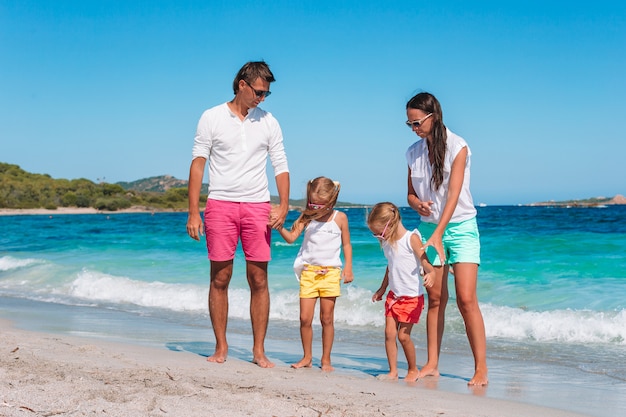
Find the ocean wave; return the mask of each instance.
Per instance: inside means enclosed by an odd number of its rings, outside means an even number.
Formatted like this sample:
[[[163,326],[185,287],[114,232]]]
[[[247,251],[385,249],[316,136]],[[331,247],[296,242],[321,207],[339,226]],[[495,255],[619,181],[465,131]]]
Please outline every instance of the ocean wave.
[[[130,304],[145,307],[169,309],[175,311],[205,311],[207,300],[206,296],[207,290],[198,286],[186,284],[174,284],[159,282],[147,282],[134,280],[124,277],[119,277],[84,269],[66,288],[58,291],[59,295],[66,295],[83,300],[87,300],[118,304]]]
[[[505,338],[517,340],[533,340],[541,342],[592,343],[626,345],[626,310],[603,312],[584,310],[556,310],[539,312],[487,304],[481,307],[485,320],[485,325],[488,338]]]
[[[278,240],[276,240],[272,242],[272,246],[281,247],[279,246],[285,247],[300,246],[300,243],[288,243],[284,241]]]
[[[0,258],[0,295],[73,305],[104,306],[121,310],[156,309],[195,315],[206,315],[209,284],[167,283],[159,281],[142,281],[129,276],[118,276],[87,268],[77,270],[66,265],[33,258],[21,259],[5,256]],[[514,341],[561,342],[578,344],[595,343],[619,346],[626,345],[626,309],[603,311],[561,309],[546,311],[536,311],[486,303],[481,305],[488,339],[500,338]],[[339,325],[356,328],[365,327],[384,327],[384,304],[371,302],[372,290],[352,284],[342,286],[342,296],[337,300],[335,310],[335,322]],[[297,285],[287,288],[270,290],[271,304],[270,319],[299,323],[299,299]],[[243,288],[235,288],[232,284],[229,292],[229,317],[249,320],[250,292],[245,283]],[[446,333],[463,335],[465,331],[462,318],[451,298],[446,317]],[[315,323],[319,323],[319,307],[316,307]],[[423,312],[421,325],[425,324],[426,311]]]
[[[9,271],[26,267],[33,265],[38,264],[44,263],[46,261],[39,259],[28,258],[26,259],[20,259],[14,258],[10,256],[4,256],[0,258],[0,271]]]

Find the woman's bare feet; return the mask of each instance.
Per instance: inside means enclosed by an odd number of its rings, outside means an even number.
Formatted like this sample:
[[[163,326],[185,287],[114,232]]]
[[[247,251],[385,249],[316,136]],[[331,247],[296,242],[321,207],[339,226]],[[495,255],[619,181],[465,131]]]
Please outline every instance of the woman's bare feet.
[[[488,381],[487,372],[485,371],[481,371],[477,370],[474,375],[472,379],[468,382],[468,385],[473,386],[484,386],[488,385]]]
[[[309,368],[312,367],[312,361],[311,359],[303,358],[298,362],[291,365],[291,367],[295,369],[305,368]]]
[[[436,367],[432,367],[427,364],[419,371],[418,376],[418,378],[423,378],[429,376],[433,376],[437,377],[441,375]]]

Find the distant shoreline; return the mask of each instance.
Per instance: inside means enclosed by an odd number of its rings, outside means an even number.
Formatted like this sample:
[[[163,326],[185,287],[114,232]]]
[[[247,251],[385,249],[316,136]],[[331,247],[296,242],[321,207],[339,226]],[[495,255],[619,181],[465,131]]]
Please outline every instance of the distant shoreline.
[[[91,207],[87,208],[71,207],[60,207],[56,209],[46,209],[42,208],[30,209],[14,209],[0,208],[0,216],[21,215],[49,215],[84,214],[105,214],[103,215],[130,213],[163,213],[186,212],[186,210],[158,209],[140,206],[134,206],[127,209],[122,209],[115,211],[111,211],[99,210]]]
[[[617,195],[614,197],[609,199],[609,198],[600,197],[583,200],[552,201],[531,203],[532,204],[526,204],[526,206],[537,206],[560,207],[594,207],[610,205],[626,205],[626,198],[621,195]]]
[[[48,209],[42,208],[26,209],[0,208],[0,216],[23,215],[47,215],[51,216],[56,215],[79,214],[102,214],[106,215],[130,213],[184,213],[188,210],[155,208],[143,206],[132,206],[132,207],[115,211],[98,210],[92,207],[83,208],[75,207],[60,207],[56,209]],[[617,195],[610,199],[602,197],[584,200],[555,201],[539,202],[524,204],[521,206],[554,207],[596,207],[610,205],[626,205],[626,198],[621,195]],[[337,206],[337,208],[367,208],[373,206],[362,204],[356,205]],[[302,207],[290,205],[289,210],[297,211],[301,211]],[[488,206],[480,204],[480,206]]]

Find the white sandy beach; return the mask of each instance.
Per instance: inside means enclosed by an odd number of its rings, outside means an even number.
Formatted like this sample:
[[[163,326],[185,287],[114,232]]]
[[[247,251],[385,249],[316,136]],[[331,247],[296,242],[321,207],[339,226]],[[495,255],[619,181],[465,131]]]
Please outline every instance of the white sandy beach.
[[[102,340],[26,331],[13,328],[9,322],[0,320],[0,416],[185,416],[445,416],[449,417],[474,416],[496,417],[519,416],[577,416],[570,412],[481,397],[478,390],[475,395],[451,393],[429,388],[428,378],[410,386],[403,382],[381,382],[372,377],[351,376],[338,373],[323,373],[317,368],[294,370],[282,364],[272,369],[262,369],[251,363],[231,358],[224,364],[209,363],[203,356],[187,352],[108,342]]]

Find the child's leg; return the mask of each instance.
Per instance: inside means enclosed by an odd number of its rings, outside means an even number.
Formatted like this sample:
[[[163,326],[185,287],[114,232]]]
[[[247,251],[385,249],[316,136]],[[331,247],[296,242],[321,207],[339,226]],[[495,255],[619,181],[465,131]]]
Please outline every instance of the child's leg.
[[[321,367],[323,371],[333,371],[334,369],[331,365],[331,352],[334,339],[334,310],[336,299],[336,297],[320,297],[320,319],[322,327],[322,345],[323,349],[321,361]]]
[[[447,267],[435,267],[436,277],[435,283],[432,287],[427,288],[428,296],[428,304],[426,321],[428,358],[426,363],[420,371],[420,378],[427,376],[439,376],[438,363],[445,322],[445,311],[449,296],[447,279],[448,277],[448,271]]]
[[[317,299],[315,298],[300,298],[300,330],[303,350],[304,354],[302,359],[298,362],[290,366],[294,368],[311,367],[312,365],[312,338],[313,340],[312,324],[315,306]]]
[[[403,349],[408,365],[408,371],[405,380],[408,382],[416,381],[418,379],[419,371],[416,364],[416,357],[415,346],[411,338],[411,332],[413,325],[412,323],[400,323],[398,327],[398,339]]]
[[[385,340],[385,347],[389,365],[390,370],[388,374],[383,376],[379,376],[379,379],[392,379],[394,380],[398,378],[397,357],[397,345],[396,341],[397,333],[397,326],[398,324],[394,318],[386,315]]]

